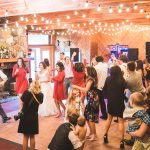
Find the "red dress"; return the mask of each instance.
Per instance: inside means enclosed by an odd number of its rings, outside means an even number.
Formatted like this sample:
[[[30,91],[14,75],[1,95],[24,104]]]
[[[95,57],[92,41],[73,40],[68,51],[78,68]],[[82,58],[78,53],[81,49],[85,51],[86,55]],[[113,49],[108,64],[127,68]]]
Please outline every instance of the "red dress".
[[[15,85],[16,93],[19,94],[23,94],[24,92],[28,87],[29,86],[28,81],[26,77],[26,74],[30,72],[28,67],[26,67],[26,71],[25,72],[24,68],[19,68],[17,64],[13,67],[12,77],[15,77],[16,79],[16,87]],[[15,75],[16,68],[17,69],[19,69],[18,73]]]
[[[53,77],[52,79],[54,82],[54,89],[53,98],[56,100],[60,101],[66,99],[65,91],[64,87],[64,83],[65,73],[66,72],[63,71],[59,72],[57,76]]]
[[[71,64],[74,77],[73,78],[72,84],[75,85],[82,87],[85,87],[85,83],[84,79],[85,75],[85,71],[81,72],[78,72],[74,70],[74,66],[72,61],[71,60]],[[86,67],[86,59],[84,59],[84,67]]]

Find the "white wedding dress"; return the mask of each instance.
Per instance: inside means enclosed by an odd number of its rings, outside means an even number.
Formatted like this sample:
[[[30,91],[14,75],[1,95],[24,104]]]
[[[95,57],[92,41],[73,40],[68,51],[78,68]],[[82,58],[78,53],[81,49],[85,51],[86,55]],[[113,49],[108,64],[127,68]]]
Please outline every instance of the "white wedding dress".
[[[41,90],[44,96],[43,101],[44,102],[40,105],[39,106],[38,114],[41,116],[44,116],[55,115],[57,112],[56,106],[53,98],[53,89],[51,87],[51,83],[49,82],[44,82],[46,83],[41,83]],[[48,80],[48,76],[49,74],[47,70],[46,70],[42,73],[38,73],[38,77],[40,82],[42,81],[46,81]]]

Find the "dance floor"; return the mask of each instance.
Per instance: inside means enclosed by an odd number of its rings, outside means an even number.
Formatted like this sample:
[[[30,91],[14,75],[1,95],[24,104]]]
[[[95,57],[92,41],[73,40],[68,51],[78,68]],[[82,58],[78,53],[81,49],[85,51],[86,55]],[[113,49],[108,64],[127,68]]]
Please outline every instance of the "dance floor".
[[[98,140],[93,142],[86,141],[85,145],[84,150],[119,150],[119,145],[120,141],[118,128],[117,127],[117,123],[113,122],[109,133],[109,143],[107,144],[103,144],[103,138],[105,125],[105,121],[104,120],[100,120],[99,124],[96,125],[97,129],[98,136]],[[48,117],[40,117],[39,120],[39,131],[40,131],[39,135],[36,136],[36,149],[41,150],[47,150],[47,146],[49,143],[55,132],[55,131],[60,124],[63,123],[63,117],[58,119],[59,118],[55,118],[52,116]],[[4,139],[6,139],[13,142],[21,144],[22,142],[22,134],[18,134],[17,131],[18,125],[18,121],[16,122],[12,119],[7,123],[3,124],[0,120],[0,137]],[[6,109],[9,110],[8,115],[11,116],[12,116],[17,113],[18,109],[17,111],[16,109],[18,105],[18,100],[16,100],[11,103],[9,102],[3,106],[8,108]],[[125,146],[125,150],[131,150],[131,147],[127,146]],[[1,150],[1,146],[0,148]]]

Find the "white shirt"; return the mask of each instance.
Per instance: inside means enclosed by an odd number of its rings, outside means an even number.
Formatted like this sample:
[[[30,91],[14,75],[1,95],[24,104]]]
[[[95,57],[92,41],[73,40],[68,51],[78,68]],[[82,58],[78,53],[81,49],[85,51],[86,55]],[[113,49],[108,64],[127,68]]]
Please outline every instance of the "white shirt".
[[[0,78],[3,80],[7,79],[7,77],[0,69]]]
[[[98,64],[93,67],[96,69],[98,80],[98,89],[101,90],[102,90],[102,89],[104,86],[106,78],[107,78],[108,66],[106,63],[99,62]]]
[[[66,63],[64,64],[65,70],[65,78],[68,78],[73,77],[72,66],[71,68],[71,63],[67,64]]]

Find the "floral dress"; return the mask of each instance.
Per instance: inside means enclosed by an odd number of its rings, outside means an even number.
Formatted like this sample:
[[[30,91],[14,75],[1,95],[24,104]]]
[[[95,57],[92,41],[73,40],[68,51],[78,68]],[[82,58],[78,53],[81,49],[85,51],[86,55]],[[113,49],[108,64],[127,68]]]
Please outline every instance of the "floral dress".
[[[99,122],[99,103],[97,91],[97,87],[94,85],[94,81],[91,77],[87,82],[90,80],[92,81],[92,84],[88,92],[87,93],[87,106],[86,104],[84,115],[87,121],[89,121],[97,123]]]

